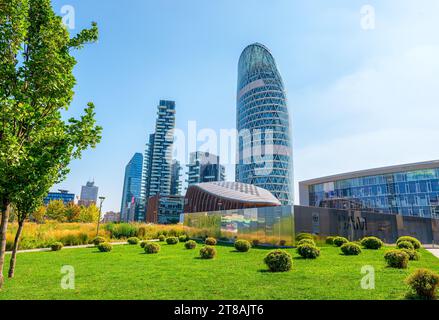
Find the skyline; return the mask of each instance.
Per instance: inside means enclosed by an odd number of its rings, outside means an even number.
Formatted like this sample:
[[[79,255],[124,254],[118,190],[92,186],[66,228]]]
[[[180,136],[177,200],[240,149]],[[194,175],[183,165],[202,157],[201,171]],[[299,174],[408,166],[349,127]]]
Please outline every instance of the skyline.
[[[208,4],[198,1],[182,4],[175,1],[152,2],[132,1],[128,10],[116,2],[101,5],[78,0],[69,2],[76,10],[76,29],[89,25],[90,21],[98,21],[102,37],[97,45],[88,47],[78,55],[76,96],[68,114],[79,112],[89,99],[96,103],[98,123],[104,127],[102,143],[94,150],[87,151],[81,160],[72,163],[69,178],[52,189],[67,189],[79,195],[80,186],[93,177],[105,197],[104,211],[118,211],[122,193],[124,167],[135,152],[143,152],[147,137],[154,130],[155,110],[158,99],[176,100],[177,128],[187,131],[187,121],[196,120],[199,128],[230,129],[235,127],[236,73],[239,55],[249,43],[260,42],[269,47],[275,57],[286,86],[293,126],[295,192],[297,204],[297,181],[326,175],[388,165],[439,159],[439,151],[434,144],[438,131],[434,122],[439,114],[433,102],[438,101],[437,84],[439,43],[434,33],[438,26],[434,14],[439,6],[431,0],[417,5],[408,1],[370,2],[376,9],[376,29],[367,31],[360,28],[362,1],[353,1],[348,5],[339,1],[328,4],[322,1],[311,4],[300,4],[289,1],[274,1],[267,5],[261,1],[223,2],[219,4]],[[234,180],[233,168],[226,166],[227,180]],[[56,12],[65,2],[53,1]],[[186,12],[197,18],[187,20]],[[337,150],[352,150],[341,153]]]

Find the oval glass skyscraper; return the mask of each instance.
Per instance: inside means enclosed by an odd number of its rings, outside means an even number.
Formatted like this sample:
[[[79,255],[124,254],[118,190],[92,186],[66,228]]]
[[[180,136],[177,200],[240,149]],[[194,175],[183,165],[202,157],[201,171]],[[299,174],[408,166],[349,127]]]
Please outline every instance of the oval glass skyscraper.
[[[246,47],[240,57],[238,70],[237,107],[237,126],[239,137],[237,144],[238,149],[236,171],[236,181],[248,184],[252,184],[270,191],[280,200],[283,205],[293,205],[292,156],[292,145],[290,119],[284,85],[273,56],[267,48],[259,43],[255,43]]]

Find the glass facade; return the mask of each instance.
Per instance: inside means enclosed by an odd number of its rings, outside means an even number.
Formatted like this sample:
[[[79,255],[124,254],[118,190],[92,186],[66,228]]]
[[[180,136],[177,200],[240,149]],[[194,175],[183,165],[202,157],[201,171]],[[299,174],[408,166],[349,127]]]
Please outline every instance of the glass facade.
[[[75,195],[76,194],[66,192],[49,192],[47,196],[44,199],[44,204],[47,205],[52,201],[58,200],[62,200],[64,203],[65,204],[74,203]]]
[[[145,217],[144,218],[144,213],[140,210],[141,188],[142,175],[143,155],[140,153],[136,153],[127,165],[125,169],[124,185],[123,190],[121,208],[121,220],[126,222],[135,221],[143,221]]]
[[[435,218],[439,218],[439,168],[416,170],[397,173],[368,176],[356,178],[340,180],[312,185],[308,186],[309,198],[309,206],[326,207],[344,209],[354,208],[360,210],[365,210],[383,213],[391,213],[418,217]]]
[[[290,119],[285,91],[283,82],[273,57],[267,48],[260,44],[252,44],[245,49],[240,57],[238,71],[237,110],[237,127],[240,137],[238,141],[238,159],[236,169],[236,181],[249,184],[253,184],[268,190],[280,200],[283,205],[291,205],[293,201],[292,166],[292,148]],[[244,138],[248,131],[251,139]]]
[[[282,206],[277,207],[271,207],[208,212],[183,214],[185,230],[190,237],[197,238],[202,238],[207,236],[211,236],[221,240],[233,242],[237,239],[245,239],[251,241],[256,240],[261,244],[265,244],[285,246],[294,244],[295,233],[294,230],[294,211],[293,206]]]

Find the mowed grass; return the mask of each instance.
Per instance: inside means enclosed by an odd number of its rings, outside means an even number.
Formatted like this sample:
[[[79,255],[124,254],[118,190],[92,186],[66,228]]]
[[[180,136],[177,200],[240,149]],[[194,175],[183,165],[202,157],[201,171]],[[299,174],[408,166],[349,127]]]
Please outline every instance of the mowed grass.
[[[6,280],[4,288],[0,293],[0,299],[163,299],[167,300],[178,299],[188,300],[199,299],[272,299],[285,300],[308,299],[403,299],[408,289],[403,280],[417,268],[426,267],[439,273],[439,260],[427,251],[421,250],[421,261],[411,261],[407,270],[387,268],[383,256],[388,247],[378,250],[364,250],[360,256],[345,256],[340,254],[340,249],[335,247],[321,247],[321,257],[315,260],[305,260],[299,257],[293,248],[288,250],[294,258],[292,271],[285,273],[269,273],[262,260],[270,250],[262,249],[252,249],[247,253],[237,253],[232,246],[217,246],[218,256],[212,260],[202,260],[198,258],[200,245],[194,250],[185,250],[183,244],[168,245],[161,243],[162,248],[159,254],[153,255],[144,254],[140,246],[123,245],[114,247],[111,253],[100,253],[96,248],[78,249],[64,249],[58,252],[19,253],[15,280]],[[63,290],[60,285],[62,277],[61,268],[66,265],[74,266],[76,289],[72,290]],[[363,290],[360,285],[362,277],[361,268],[366,265],[374,266],[375,272],[375,290]]]

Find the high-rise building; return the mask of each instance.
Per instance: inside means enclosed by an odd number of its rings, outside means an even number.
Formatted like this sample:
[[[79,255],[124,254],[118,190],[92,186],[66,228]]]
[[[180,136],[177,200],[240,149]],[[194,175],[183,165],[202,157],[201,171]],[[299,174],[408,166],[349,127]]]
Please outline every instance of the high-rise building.
[[[145,217],[140,207],[142,174],[143,156],[141,153],[135,153],[134,155],[126,166],[125,171],[123,191],[122,195],[121,210],[121,220],[126,222],[135,221],[143,221]]]
[[[245,48],[239,60],[238,73],[237,104],[237,128],[239,135],[236,171],[236,181],[257,186],[268,190],[285,205],[291,205],[293,201],[292,137],[290,124],[290,120],[284,84],[273,57],[269,50],[263,45],[256,43]]]
[[[169,101],[161,100],[158,107],[157,117],[155,129],[155,133],[150,135],[145,151],[142,181],[142,198],[146,210],[146,203],[149,198],[158,194],[164,196],[171,195],[172,165],[172,147],[174,138],[175,120],[175,101]]]
[[[175,160],[172,161],[171,172],[171,189],[170,194],[173,195],[180,195],[181,193],[181,180],[180,182],[181,172],[182,168],[179,161]]]
[[[88,206],[92,205],[97,203],[98,191],[98,187],[94,185],[94,182],[88,181],[85,186],[82,186],[81,190],[80,199],[78,203],[79,205]]]
[[[195,184],[200,183],[220,181],[225,181],[225,167],[220,164],[219,156],[217,156],[208,152],[202,152],[198,151],[190,154],[190,163],[186,166],[188,167],[187,178],[187,182],[189,186]]]

